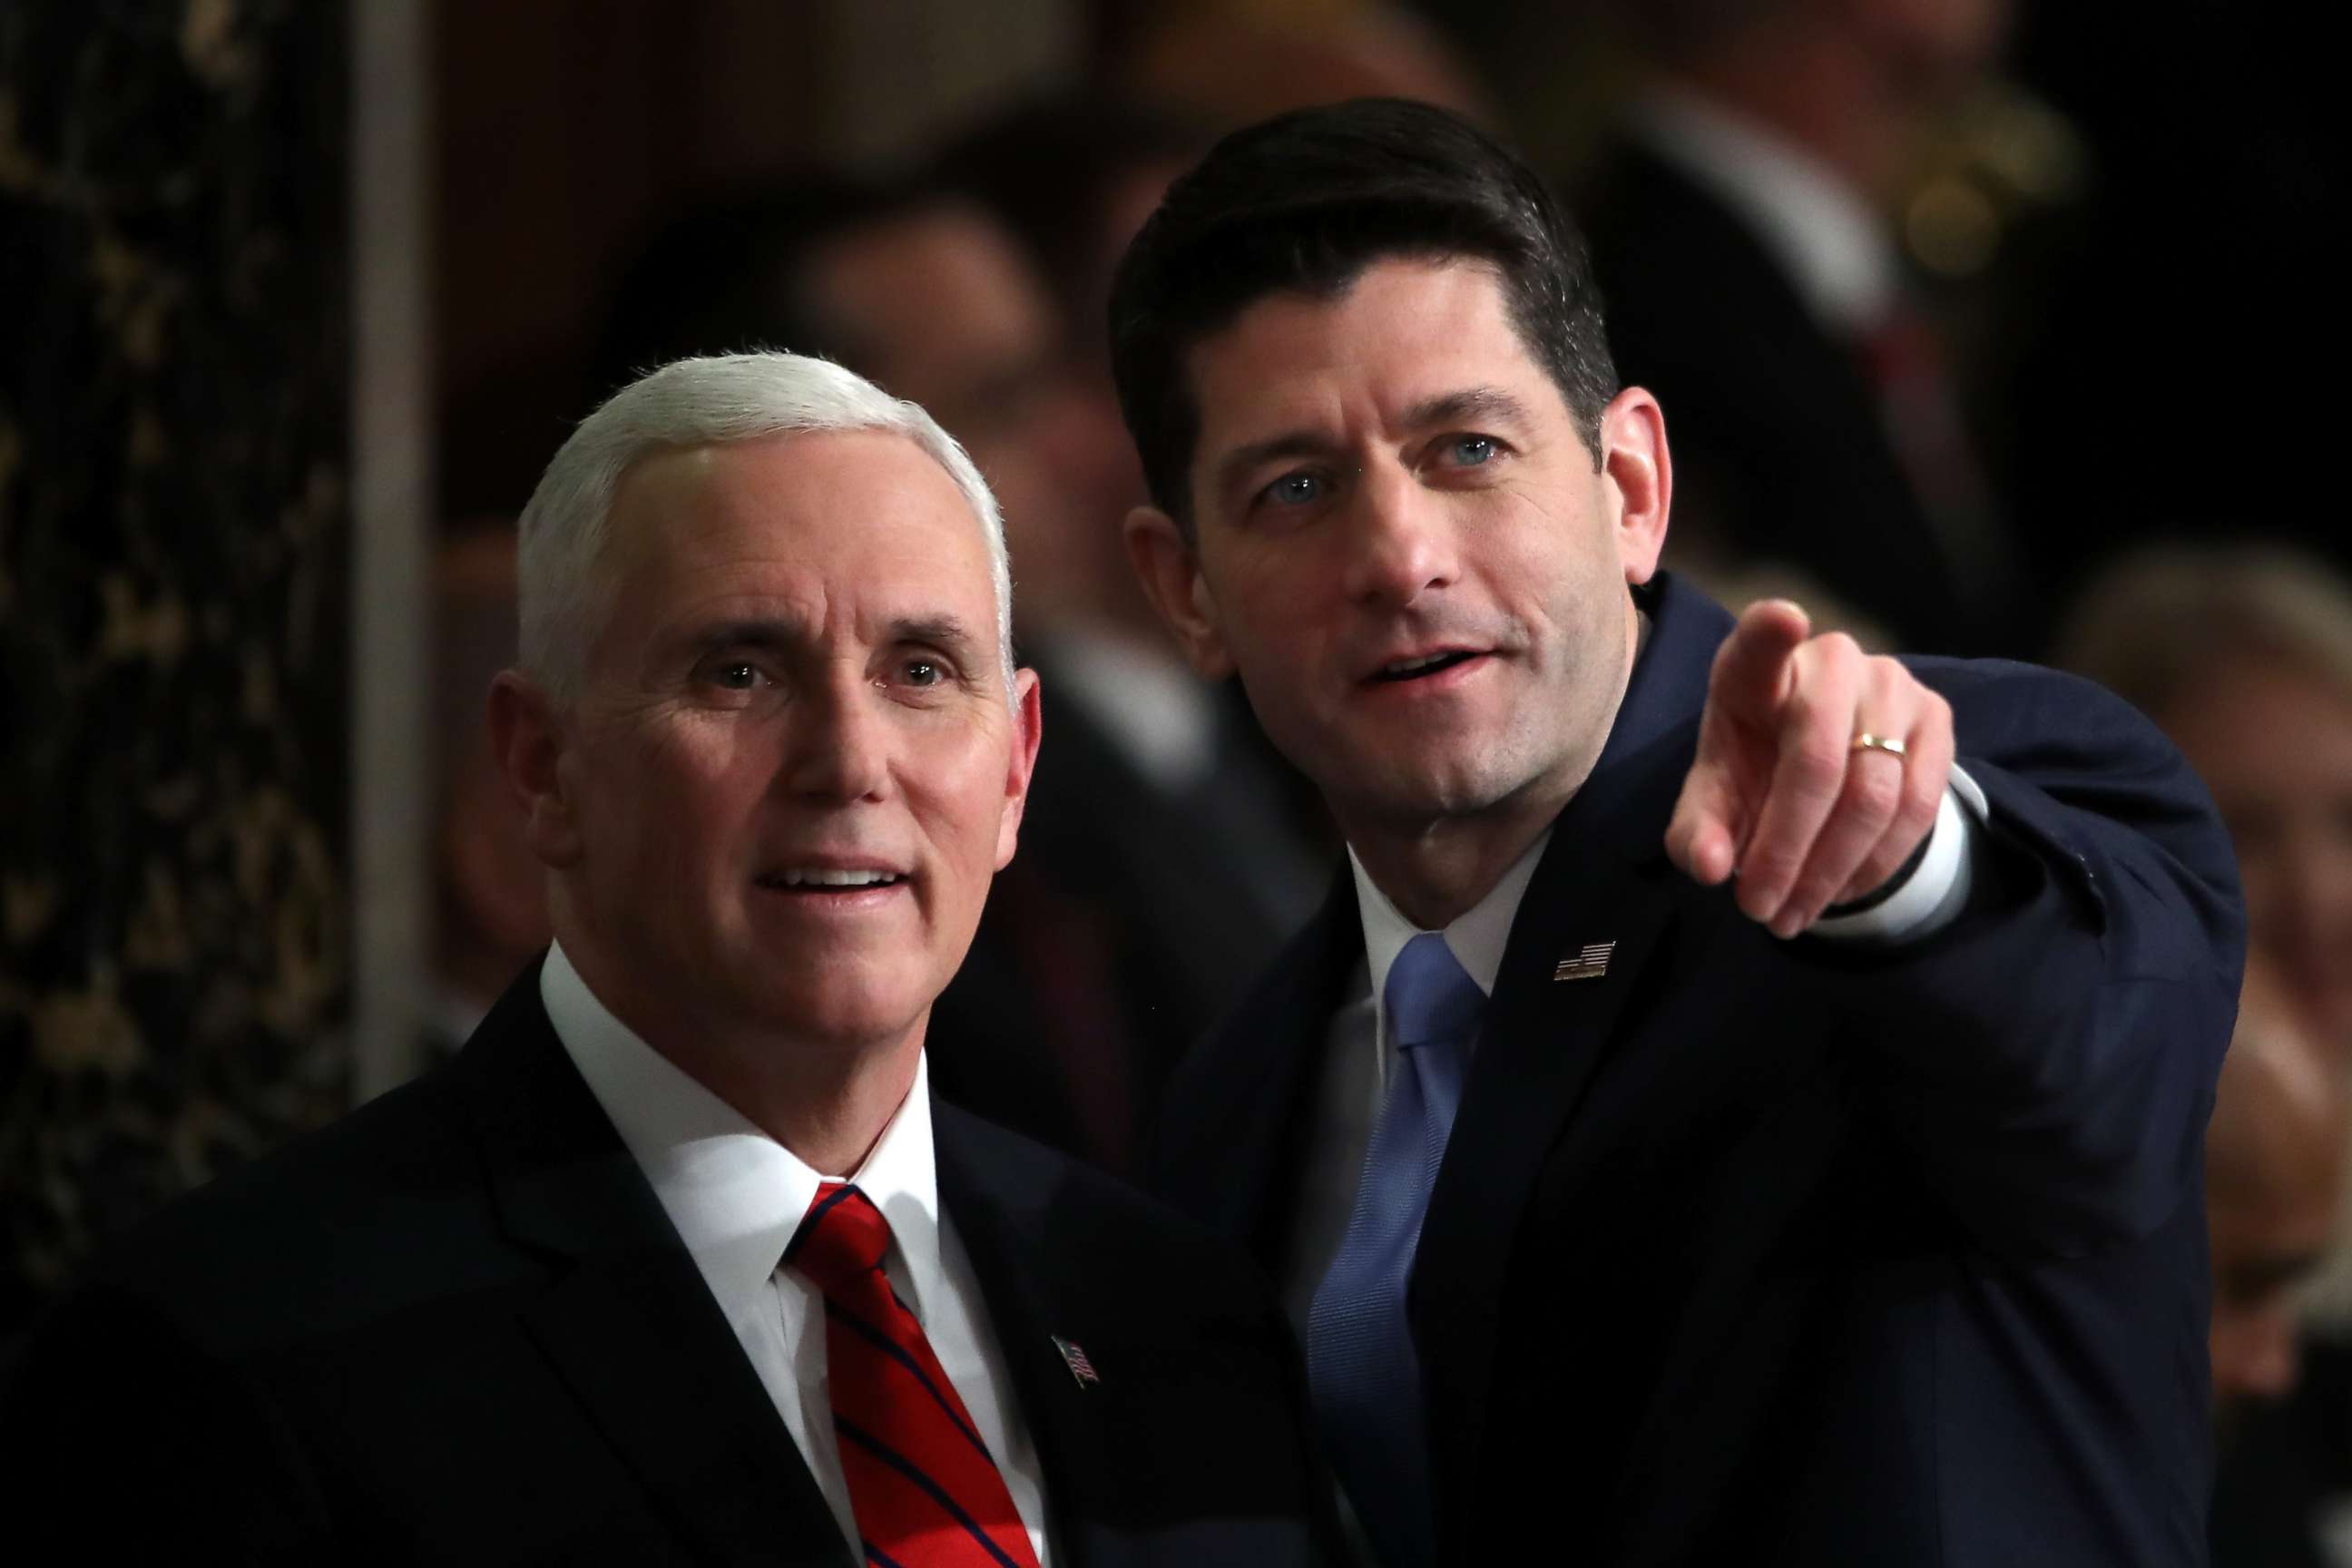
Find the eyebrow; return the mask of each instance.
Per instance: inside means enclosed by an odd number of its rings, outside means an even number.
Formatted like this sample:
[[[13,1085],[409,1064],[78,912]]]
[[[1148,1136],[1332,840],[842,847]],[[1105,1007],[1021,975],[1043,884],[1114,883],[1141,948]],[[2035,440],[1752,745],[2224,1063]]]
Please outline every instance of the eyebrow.
[[[1483,385],[1435,395],[1408,407],[1401,423],[1408,430],[1423,430],[1433,426],[1465,423],[1498,423],[1524,429],[1532,422],[1525,401],[1500,387]],[[1219,462],[1216,474],[1217,489],[1227,489],[1254,469],[1267,462],[1288,458],[1328,456],[1338,444],[1319,431],[1303,428],[1287,431],[1234,448]]]
[[[1402,422],[1407,429],[1422,429],[1433,425],[1477,422],[1496,422],[1524,426],[1532,422],[1526,404],[1512,393],[1495,386],[1479,386],[1434,395],[1408,409]]]
[[[893,620],[889,627],[889,641],[893,644],[917,643],[936,646],[962,662],[969,663],[979,647],[979,639],[960,617],[945,614]]]
[[[791,649],[807,647],[812,640],[805,627],[794,622],[771,617],[750,617],[719,622],[694,633],[690,642],[692,656],[698,658],[730,648]],[[913,643],[933,645],[961,660],[970,659],[979,642],[962,618],[947,614],[898,617],[887,624],[883,642],[888,645]]]
[[[1325,436],[1312,430],[1293,430],[1235,448],[1218,462],[1215,489],[1224,494],[1253,470],[1273,460],[1295,458],[1328,456],[1337,449],[1337,444]]]
[[[754,617],[718,622],[694,632],[688,644],[691,657],[698,659],[723,650],[739,647],[782,649],[804,645],[808,640],[802,626],[781,619]]]

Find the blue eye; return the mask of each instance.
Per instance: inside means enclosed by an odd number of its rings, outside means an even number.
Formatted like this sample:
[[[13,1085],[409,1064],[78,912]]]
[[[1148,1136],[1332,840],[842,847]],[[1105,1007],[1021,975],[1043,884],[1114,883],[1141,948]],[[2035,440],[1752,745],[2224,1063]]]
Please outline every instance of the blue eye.
[[[1481,466],[1491,460],[1497,454],[1498,445],[1494,438],[1478,436],[1464,436],[1454,438],[1450,445],[1450,454],[1457,465],[1465,467]]]
[[[1323,498],[1326,488],[1321,476],[1309,472],[1301,471],[1285,475],[1271,483],[1263,493],[1267,500],[1283,506],[1298,506],[1309,504]]]
[[[945,674],[939,663],[927,659],[917,659],[908,662],[905,668],[905,675],[909,684],[919,687],[934,686],[946,678]]]

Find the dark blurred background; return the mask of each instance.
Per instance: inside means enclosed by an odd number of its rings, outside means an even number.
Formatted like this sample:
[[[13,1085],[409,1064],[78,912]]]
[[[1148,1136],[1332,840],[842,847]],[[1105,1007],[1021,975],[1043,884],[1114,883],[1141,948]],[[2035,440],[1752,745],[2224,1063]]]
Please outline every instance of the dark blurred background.
[[[2025,0],[0,0],[0,1343],[15,1338],[95,1244],[173,1195],[432,1064],[545,942],[544,914],[480,734],[485,685],[513,651],[511,521],[568,426],[635,372],[677,354],[764,344],[828,353],[931,407],[972,450],[1006,502],[1023,658],[1045,672],[1048,738],[1024,841],[930,1037],[942,1089],[1118,1171],[1133,1169],[1167,1068],[1320,894],[1334,843],[1306,790],[1265,747],[1237,692],[1198,688],[1144,616],[1116,531],[1140,488],[1108,391],[1099,321],[1110,266],[1164,184],[1223,131],[1288,107],[1380,92],[1449,103],[1515,142],[1572,197],[1590,231],[1622,370],[1663,397],[1679,480],[1668,563],[1732,599],[1782,591],[1879,647],[2060,659],[2116,685],[2168,728],[2213,784],[2244,856],[2266,990],[2245,1081],[2225,1081],[2215,1149],[2216,1378],[2225,1458],[2224,1563],[2352,1561],[2352,1256],[2339,1240],[2345,1064],[2352,1058],[2352,552],[2327,473],[2345,343],[2331,263],[2343,179],[2317,129],[2338,73],[2309,6],[2187,0],[2126,7]]]

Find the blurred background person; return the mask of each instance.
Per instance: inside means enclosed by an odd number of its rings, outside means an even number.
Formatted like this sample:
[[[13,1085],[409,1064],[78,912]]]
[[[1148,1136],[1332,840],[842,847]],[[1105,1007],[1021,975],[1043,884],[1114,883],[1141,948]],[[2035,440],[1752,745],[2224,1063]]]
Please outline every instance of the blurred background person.
[[[2316,1270],[2336,1222],[2346,1141],[2346,1084],[2341,1066],[2313,1038],[2272,968],[2259,962],[2250,972],[2207,1136],[2207,1204],[2214,1289],[2210,1341],[2214,1406],[2223,1431],[2252,1405],[2283,1399],[2298,1383],[2301,1352],[2297,1290]]]
[[[592,403],[645,369],[688,355],[763,342],[832,358],[982,436],[1018,413],[1059,352],[1061,322],[1055,307],[1003,226],[982,210],[910,181],[870,180],[830,174],[734,193],[691,207],[658,229],[621,273],[604,312]]]
[[[2277,1419],[2248,1428],[2265,1406],[2276,1406],[2297,1389],[2304,1355],[2299,1292],[2319,1266],[2338,1220],[2347,1119],[2344,1064],[2313,1037],[2275,972],[2259,959],[2248,971],[2239,1016],[2217,1090],[2206,1143],[2206,1205],[2213,1285],[2209,1340],[2220,1472],[2211,1526],[2216,1568],[2320,1568],[2320,1531],[2341,1474],[2330,1475],[2325,1448],[2279,1440]]]
[[[1626,381],[1655,391],[1667,411],[1676,460],[1675,530],[1668,564],[1745,568],[1765,561],[1817,583],[1914,650],[2007,651],[2022,619],[2011,548],[1968,429],[1939,331],[1894,227],[1903,180],[1925,135],[1990,68],[2006,27],[2008,0],[1638,0],[1617,8],[1638,72],[1611,146],[1586,176],[1582,211],[1609,310],[1612,350]]]
[[[1403,97],[1431,102],[1490,123],[1499,117],[1456,32],[1433,20],[1423,8],[1381,0],[1179,0],[1175,4],[1119,6],[1104,72],[1114,92],[1128,100],[1180,115],[1220,132],[1294,109],[1360,97]]]
[[[2315,559],[2273,548],[2182,545],[2151,549],[2122,559],[2093,583],[2060,632],[2056,662],[2101,682],[2140,707],[2179,744],[2211,791],[2233,837],[2247,899],[2251,941],[2276,965],[2287,994],[2308,1027],[2336,1059],[2352,1059],[2352,585]]]
[[[425,1059],[437,1059],[460,1047],[522,966],[551,940],[543,872],[527,846],[490,745],[486,716],[490,682],[517,658],[517,570],[515,528],[504,520],[483,520],[453,532],[440,546],[434,563],[435,656],[429,744],[436,784],[433,810],[433,994],[423,1018]]]
[[[2208,1139],[2208,1204],[2213,1262],[2212,1378],[2221,1436],[2212,1526],[2218,1568],[2352,1562],[2345,1506],[2352,1497],[2352,1203],[2347,1202],[2341,1150],[2347,1116],[2339,1082],[2352,1068],[2352,588],[2318,560],[2276,548],[2182,544],[2147,549],[2117,561],[2094,581],[2061,627],[2056,659],[2126,696],[2167,731],[2209,785],[2231,832],[2246,896],[2253,963]]]

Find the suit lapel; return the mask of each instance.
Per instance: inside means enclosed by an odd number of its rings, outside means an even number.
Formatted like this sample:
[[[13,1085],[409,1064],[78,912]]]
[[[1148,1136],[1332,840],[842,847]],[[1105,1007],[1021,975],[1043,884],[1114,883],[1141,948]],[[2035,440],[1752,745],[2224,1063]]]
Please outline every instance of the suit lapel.
[[[1561,816],[1516,919],[1419,1243],[1410,1306],[1421,1355],[1441,1499],[1463,1494],[1447,1478],[1475,1475],[1512,1247],[1547,1154],[1562,1138],[1610,1052],[1622,1012],[1668,938],[1679,885],[1663,849],[1663,836],[1688,760],[1691,724],[1703,702],[1708,660],[1729,622],[1712,604],[1663,584],[1651,602],[1651,637],[1599,765]],[[1559,963],[1602,942],[1614,942],[1602,974],[1556,980]]]
[[[1187,1062],[1175,1095],[1185,1113],[1165,1125],[1155,1162],[1160,1195],[1200,1223],[1249,1248],[1273,1278],[1282,1277],[1294,1232],[1300,1163],[1308,1142],[1301,1133],[1314,1113],[1307,1100],[1317,1081],[1335,1004],[1349,969],[1361,961],[1363,950],[1352,877],[1343,862],[1324,905],[1220,1029]]]
[[[1083,1346],[1089,1331],[1085,1301],[1045,1277],[1057,1258],[1044,1241],[1052,1194],[1030,1189],[1004,1162],[992,1161],[976,1143],[991,1131],[965,1113],[934,1100],[934,1135],[940,1199],[981,1285],[993,1334],[1045,1475],[1051,1536],[1066,1561],[1082,1537],[1075,1521],[1114,1516],[1104,1495],[1112,1479],[1104,1460],[1112,1448],[1104,1427],[1102,1389],[1079,1383],[1055,1338]]]
[[[526,1326],[596,1425],[681,1535],[713,1560],[845,1568],[853,1561],[824,1497],[649,1185],[564,1052],[540,1003],[536,968],[512,988],[466,1049],[460,1063],[499,1215],[516,1241],[549,1255],[555,1269],[550,1289],[525,1311]]]

